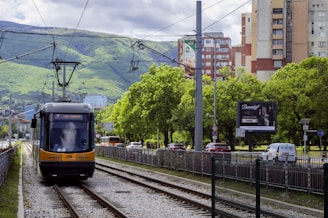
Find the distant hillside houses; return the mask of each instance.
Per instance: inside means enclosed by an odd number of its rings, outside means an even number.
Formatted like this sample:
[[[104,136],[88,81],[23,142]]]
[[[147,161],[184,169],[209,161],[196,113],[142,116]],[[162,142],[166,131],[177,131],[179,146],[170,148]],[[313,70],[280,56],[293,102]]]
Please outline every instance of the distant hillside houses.
[[[101,109],[107,106],[108,102],[107,101],[107,96],[106,96],[99,94],[88,94],[90,95],[86,95],[83,101],[84,103],[88,103],[95,109]]]

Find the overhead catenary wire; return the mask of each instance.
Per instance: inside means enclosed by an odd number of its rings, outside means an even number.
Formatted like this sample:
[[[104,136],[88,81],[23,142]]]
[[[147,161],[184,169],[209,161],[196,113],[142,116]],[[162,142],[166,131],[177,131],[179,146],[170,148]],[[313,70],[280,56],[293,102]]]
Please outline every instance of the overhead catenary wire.
[[[155,33],[162,31],[169,28],[190,18],[196,15],[196,13],[193,13],[189,15],[184,18],[166,26],[157,30],[153,33],[149,35],[148,36],[149,37],[155,35]],[[202,10],[203,12],[221,3],[225,1],[226,0],[222,0],[220,1],[215,3],[207,7]],[[145,37],[147,38],[147,36]]]
[[[55,45],[53,42],[52,45],[41,48],[30,52],[28,52],[24,54],[19,55],[8,59],[6,59],[0,62],[0,64],[3,63],[16,59],[19,59],[25,56],[41,51],[47,49],[51,47],[54,47]]]
[[[232,14],[239,9],[246,5],[250,2],[252,1],[250,0],[247,1],[241,5],[229,12],[217,20],[211,24],[204,28],[203,27],[203,32],[207,29],[211,27],[228,16]]]
[[[42,22],[45,28],[46,26],[47,28],[47,26],[44,19],[43,18],[43,17],[39,9],[34,0],[32,0],[34,6],[38,14],[39,15]],[[53,40],[54,47],[52,55],[52,61],[54,57],[55,48],[56,48],[55,40],[54,36],[52,36],[52,40]]]
[[[89,0],[87,0],[85,4],[84,8],[78,22],[76,27],[71,38],[67,47],[67,49],[65,53],[64,58],[65,60],[66,54],[70,46],[77,31],[83,16],[88,4]]]
[[[42,22],[45,27],[47,27],[47,26],[38,8],[34,0],[32,0],[34,6],[36,10],[39,15]]]

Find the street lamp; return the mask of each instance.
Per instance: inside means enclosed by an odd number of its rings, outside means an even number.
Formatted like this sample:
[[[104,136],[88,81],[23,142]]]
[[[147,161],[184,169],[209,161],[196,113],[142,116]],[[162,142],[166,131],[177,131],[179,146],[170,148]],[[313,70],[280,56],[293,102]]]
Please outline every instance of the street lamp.
[[[216,82],[217,78],[216,71],[216,51],[217,47],[216,40],[217,39],[213,38],[214,44],[214,58],[213,62],[214,62],[213,66],[214,84],[214,104],[213,123],[212,134],[213,142],[216,142],[217,136],[216,116],[217,105],[216,92]]]

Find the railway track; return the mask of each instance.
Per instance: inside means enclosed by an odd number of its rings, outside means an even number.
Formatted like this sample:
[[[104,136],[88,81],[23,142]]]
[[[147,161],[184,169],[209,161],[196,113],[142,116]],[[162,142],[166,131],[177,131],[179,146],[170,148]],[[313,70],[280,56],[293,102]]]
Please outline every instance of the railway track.
[[[89,217],[94,217],[96,213],[102,217],[113,217],[124,218],[129,217],[125,213],[115,206],[106,200],[101,196],[94,192],[88,187],[82,183],[78,183],[76,186],[62,187],[56,184],[53,187],[56,193],[58,194],[64,205],[70,212],[72,217],[76,218]],[[79,201],[76,199],[83,199],[83,204],[81,204],[81,200]],[[81,197],[81,195],[87,195],[87,197]]]
[[[165,176],[158,176],[158,173],[150,172],[145,176],[142,170],[136,170],[128,168],[123,165],[121,166],[99,159],[96,166],[97,173],[95,177],[82,184],[86,184],[98,193],[102,193],[104,197],[115,205],[124,210],[129,216],[133,214],[134,217],[161,217],[169,212],[173,218],[176,214],[182,217],[198,216],[203,217],[210,217],[212,210],[211,203],[210,187],[204,187],[198,184],[191,186],[186,183],[177,181],[177,178],[169,179]],[[81,188],[71,184],[67,184],[59,188],[64,189],[64,193],[70,193],[68,200],[77,200],[79,201],[70,203],[76,207],[80,217],[97,217],[101,213],[100,217],[119,217],[101,204],[97,203],[99,201],[89,197],[85,197],[86,193]],[[240,200],[244,197],[232,197],[240,201],[237,202],[222,197],[228,197],[219,190],[220,196],[216,196],[217,200],[214,213],[216,217],[255,217],[255,203],[252,202],[245,205],[246,200]],[[314,216],[306,216],[304,212],[301,216],[290,215],[289,211],[280,210],[276,204],[277,210],[265,211],[265,207],[261,208],[261,218],[268,217],[316,217]],[[62,202],[60,202],[61,209],[56,207],[47,214],[53,217],[63,217],[56,213],[60,209],[65,215],[69,211],[64,207]],[[92,212],[92,214],[84,214],[82,208]],[[49,187],[45,187],[54,195],[56,194]],[[110,177],[101,171],[108,173],[116,176]],[[123,182],[127,178],[133,183]],[[56,201],[55,204],[58,204],[58,197],[55,197]],[[139,185],[147,188],[148,189],[139,188]],[[31,153],[30,146],[27,151]],[[137,182],[138,186],[132,184]],[[157,208],[152,209],[155,204]],[[155,213],[153,216],[148,215]],[[91,199],[87,201],[83,199]],[[168,207],[172,203],[174,205]],[[163,181],[170,181],[169,183]],[[35,198],[42,198],[40,196]],[[185,214],[192,214],[188,216]]]
[[[214,212],[215,216],[228,217],[245,217],[245,214],[255,214],[256,210],[255,206],[251,206],[248,204],[244,204],[233,201],[216,196],[216,209],[212,212],[211,201],[211,195],[209,194],[192,189],[179,185],[162,181],[155,178],[139,174],[129,171],[109,166],[109,165],[97,162],[96,165],[96,169],[124,179],[137,184],[151,189],[157,192],[162,193],[174,199],[187,205],[195,208],[200,209],[210,214]],[[286,218],[290,216],[288,216],[269,211],[261,210],[261,217],[267,217]]]

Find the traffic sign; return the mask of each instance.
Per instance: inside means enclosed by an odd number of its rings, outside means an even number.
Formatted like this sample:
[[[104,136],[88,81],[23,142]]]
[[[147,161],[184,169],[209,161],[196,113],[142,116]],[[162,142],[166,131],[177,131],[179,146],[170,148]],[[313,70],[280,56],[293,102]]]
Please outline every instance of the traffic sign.
[[[317,130],[317,133],[319,137],[322,137],[324,135],[324,131],[320,129],[321,130]]]
[[[104,125],[104,130],[107,131],[113,131],[114,129],[114,123],[112,122],[105,122]]]
[[[245,137],[245,129],[241,128],[236,128],[236,137]]]
[[[217,131],[215,130],[212,131],[212,136],[217,136]]]

